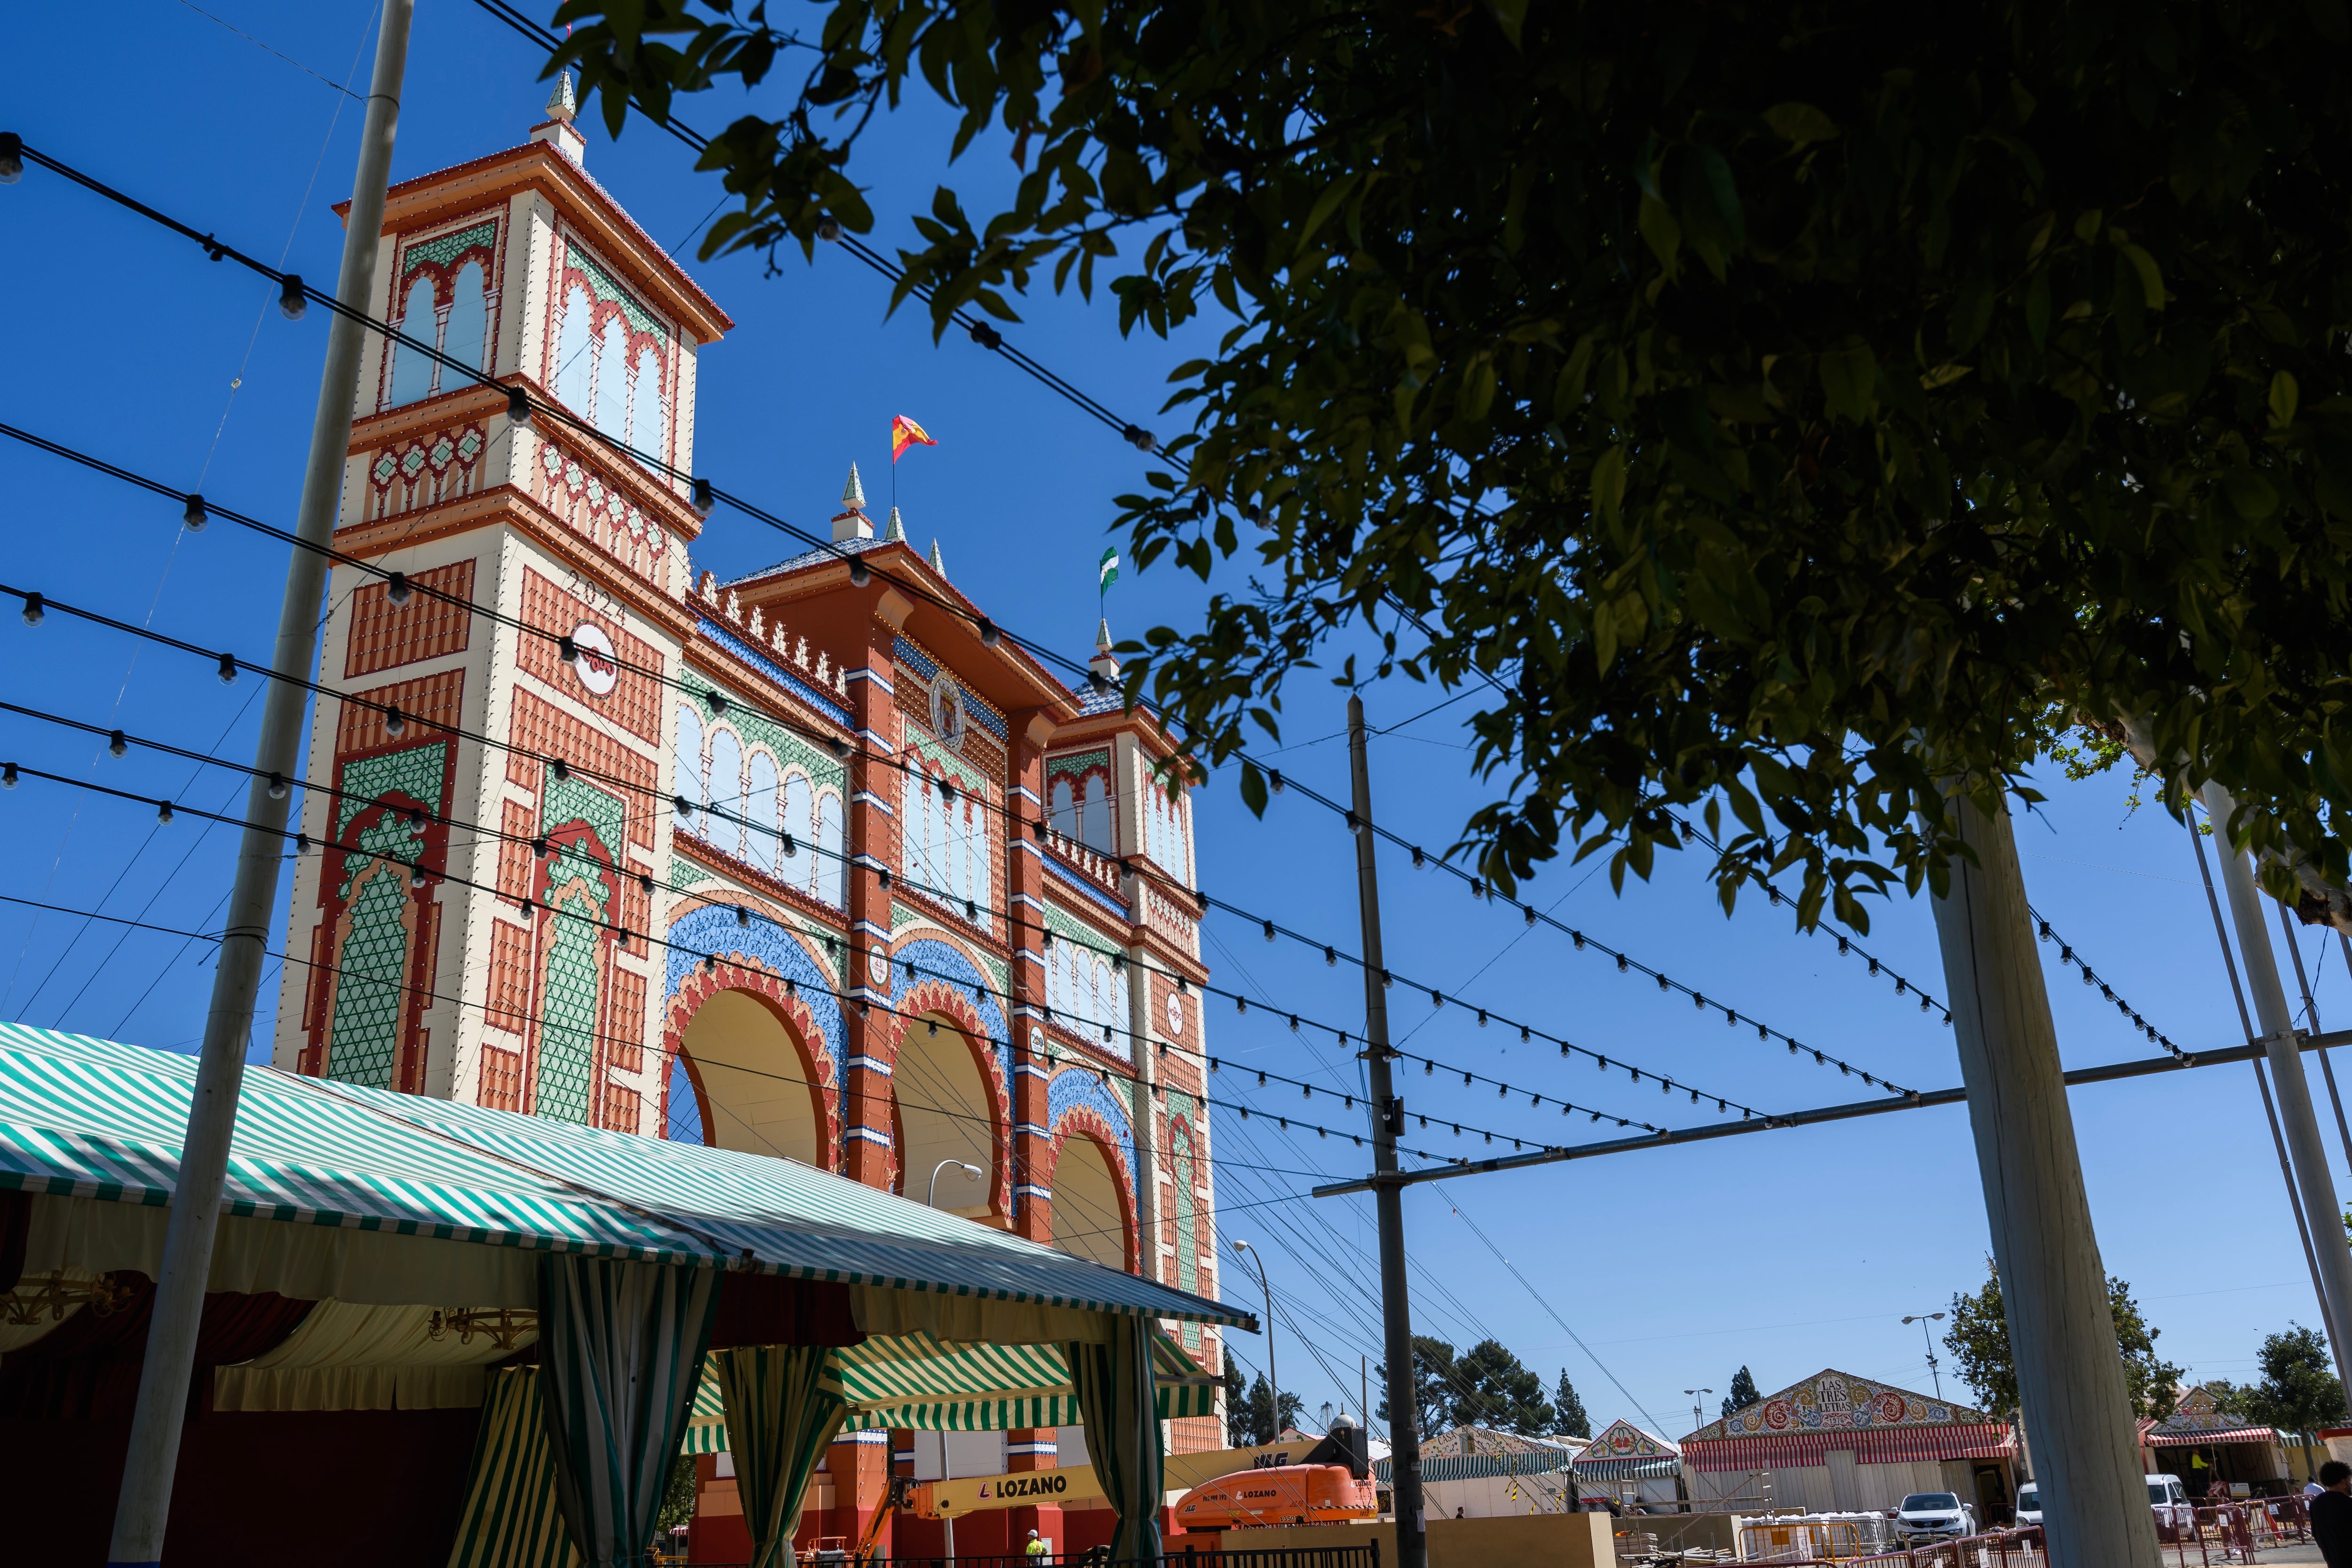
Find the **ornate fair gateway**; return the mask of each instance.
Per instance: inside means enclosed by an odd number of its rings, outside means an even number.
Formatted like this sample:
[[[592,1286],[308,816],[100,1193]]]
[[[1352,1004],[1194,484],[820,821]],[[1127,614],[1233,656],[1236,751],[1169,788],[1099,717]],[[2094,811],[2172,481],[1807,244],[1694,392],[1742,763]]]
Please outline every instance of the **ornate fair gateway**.
[[[299,858],[286,964],[274,1056],[278,1067],[328,1079],[803,1162],[1203,1296],[1215,1291],[1191,810],[1151,777],[1168,745],[1149,716],[1069,687],[1003,639],[890,518],[877,534],[854,468],[824,550],[720,584],[688,559],[703,523],[686,485],[645,468],[622,445],[691,472],[697,356],[733,323],[583,170],[566,86],[525,144],[391,189],[373,308],[403,331],[593,425],[509,421],[506,398],[394,343],[371,349],[335,545],[403,577],[335,568],[319,678],[325,689],[312,735],[304,830],[325,852]],[[880,1496],[892,1449],[874,1432],[845,1435],[833,1453],[825,1534],[854,1534]],[[1012,1433],[1009,1468],[1052,1467],[1054,1430]],[[1221,1447],[1212,1417],[1173,1421],[1171,1449]],[[1180,1342],[1207,1367],[1221,1365],[1215,1330],[1182,1324]]]

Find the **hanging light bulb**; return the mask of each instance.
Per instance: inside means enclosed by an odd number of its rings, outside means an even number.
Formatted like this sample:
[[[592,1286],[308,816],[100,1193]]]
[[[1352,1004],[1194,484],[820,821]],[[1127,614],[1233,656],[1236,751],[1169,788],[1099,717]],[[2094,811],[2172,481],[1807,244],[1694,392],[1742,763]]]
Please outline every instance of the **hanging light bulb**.
[[[0,132],[0,184],[13,184],[21,180],[24,169],[21,139],[18,132]]]
[[[868,584],[871,579],[870,570],[861,559],[852,559],[849,570],[849,578],[853,586],[863,587]]]
[[[173,813],[171,804],[167,801],[158,802],[157,820],[159,824],[170,824],[173,819]]]
[[[12,789],[18,787],[19,778],[17,765],[12,762],[0,768],[0,788]]]
[[[715,488],[711,480],[707,478],[697,478],[691,482],[691,506],[698,515],[707,518],[715,509]]]
[[[24,622],[29,626],[36,626],[41,624],[45,615],[43,595],[36,592],[26,594],[22,616]]]
[[[184,526],[190,531],[203,531],[208,521],[208,513],[204,499],[200,493],[190,493],[185,499],[183,519]]]
[[[531,423],[532,415],[528,395],[521,386],[509,386],[507,394],[508,404],[507,416],[510,422],[517,426],[528,426]]]
[[[1001,633],[992,620],[982,616],[978,624],[980,640],[984,647],[992,649],[999,646],[1001,639]]]
[[[118,729],[110,732],[108,749],[110,755],[119,759],[125,755],[128,748],[127,738],[123,731]]]
[[[302,279],[299,274],[288,273],[282,279],[278,307],[283,317],[289,321],[299,321],[306,312],[308,301]]]
[[[740,927],[748,928],[751,923],[751,915],[747,907],[738,905],[735,911],[737,924]]]
[[[404,734],[407,723],[396,704],[388,707],[383,713],[383,727],[387,735],[396,738]]]
[[[427,874],[420,862],[412,868],[410,884],[413,889],[421,890],[426,887]]]
[[[224,653],[219,656],[217,674],[219,679],[224,685],[234,684],[237,677],[237,667],[233,654]]]
[[[817,238],[829,243],[838,243],[842,237],[842,226],[837,218],[828,214],[819,218],[816,227]]]

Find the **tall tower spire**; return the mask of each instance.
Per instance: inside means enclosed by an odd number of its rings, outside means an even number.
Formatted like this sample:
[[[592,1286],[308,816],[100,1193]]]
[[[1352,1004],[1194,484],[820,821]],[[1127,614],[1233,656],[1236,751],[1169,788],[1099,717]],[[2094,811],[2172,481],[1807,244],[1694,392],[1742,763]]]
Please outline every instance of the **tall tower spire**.
[[[551,144],[577,166],[584,167],[584,141],[573,126],[578,112],[572,75],[567,71],[559,74],[545,108],[546,120],[530,132],[530,141]]]
[[[832,539],[836,542],[856,539],[870,539],[874,537],[873,524],[865,513],[866,499],[858,468],[853,461],[842,496],[843,510],[832,519]]]

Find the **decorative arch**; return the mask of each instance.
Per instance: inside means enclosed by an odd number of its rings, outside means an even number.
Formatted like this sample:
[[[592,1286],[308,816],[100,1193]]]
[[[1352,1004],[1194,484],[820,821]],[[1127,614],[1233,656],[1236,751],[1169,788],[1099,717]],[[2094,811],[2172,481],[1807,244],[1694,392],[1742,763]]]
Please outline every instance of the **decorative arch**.
[[[1119,1130],[1093,1105],[1082,1105],[1055,1118],[1051,1151],[1051,1169],[1045,1173],[1046,1184],[1055,1194],[1053,1221],[1055,1232],[1064,1231],[1066,1219],[1075,1222],[1079,1228],[1090,1228],[1093,1216],[1065,1210],[1064,1158],[1074,1145],[1084,1144],[1097,1150],[1109,1169],[1111,1192],[1118,1209],[1121,1267],[1130,1272],[1139,1272],[1141,1237],[1139,1234],[1129,1145],[1119,1142]]]
[[[1073,1132],[1083,1132],[1104,1143],[1131,1222],[1134,1190],[1135,1147],[1133,1131],[1128,1110],[1093,1068],[1070,1066],[1055,1074],[1047,1084],[1047,1123],[1056,1161],[1064,1140]]]
[[[919,1010],[910,999],[919,989],[928,987],[935,994],[961,993],[953,1001],[973,1022],[966,1032],[994,1058],[982,1071],[1007,1107],[1013,1101],[1009,1026],[999,999],[999,991],[963,948],[937,935],[923,935],[901,942],[892,955],[891,1005],[904,1015]],[[910,963],[917,973],[909,975]]]
[[[1002,1048],[991,1043],[987,1021],[969,988],[961,989],[926,975],[907,986],[904,957],[894,965],[898,984],[891,1005],[901,1013],[892,1048],[893,1080],[894,1157],[903,1161],[907,1144],[897,1100],[896,1069],[905,1051],[907,1036],[927,1024],[926,1015],[934,1016],[955,1031],[979,1075],[987,1100],[992,1153],[989,1205],[993,1212],[1009,1216],[1013,1211],[1012,1195],[1017,1184],[1013,1163],[1012,1102]],[[911,1180],[911,1167],[900,1173]],[[918,957],[918,967],[929,967]]]
[[[685,1025],[708,997],[725,989],[756,995],[782,1018],[808,1061],[810,1078],[824,1083],[825,1157],[837,1164],[843,1134],[840,1092],[845,1029],[837,978],[814,956],[808,938],[747,900],[741,905],[752,913],[749,927],[737,924],[734,904],[699,903],[672,921],[667,931],[665,1049],[673,1060],[682,1047]],[[699,957],[709,952],[717,961],[705,972]]]
[[[842,1137],[841,1074],[834,1056],[814,1043],[822,1039],[815,1015],[805,997],[766,969],[723,957],[707,972],[696,963],[686,982],[670,995],[665,1021],[662,1047],[667,1060],[682,1064],[698,1094],[706,1143],[715,1143],[709,1086],[704,1080],[701,1063],[686,1047],[688,1027],[706,1005],[724,994],[747,998],[772,1016],[793,1046],[809,1081],[808,1092],[818,1126],[820,1152],[827,1168],[837,1168]],[[669,1126],[668,1074],[663,1076],[662,1126]]]

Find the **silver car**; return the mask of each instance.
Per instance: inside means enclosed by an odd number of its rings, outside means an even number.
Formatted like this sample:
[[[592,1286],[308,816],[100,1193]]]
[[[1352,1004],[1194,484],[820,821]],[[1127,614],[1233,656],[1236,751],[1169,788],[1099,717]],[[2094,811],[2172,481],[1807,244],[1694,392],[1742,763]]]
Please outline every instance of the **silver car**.
[[[1896,1513],[1896,1534],[1907,1545],[1960,1538],[1979,1532],[1974,1509],[1953,1492],[1910,1494],[1904,1499]]]

